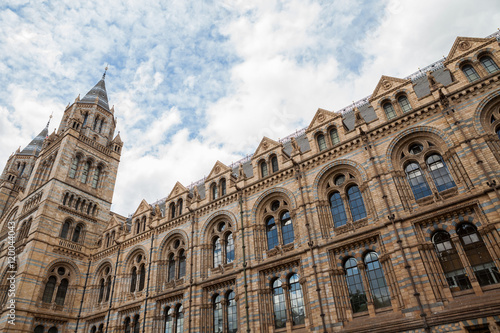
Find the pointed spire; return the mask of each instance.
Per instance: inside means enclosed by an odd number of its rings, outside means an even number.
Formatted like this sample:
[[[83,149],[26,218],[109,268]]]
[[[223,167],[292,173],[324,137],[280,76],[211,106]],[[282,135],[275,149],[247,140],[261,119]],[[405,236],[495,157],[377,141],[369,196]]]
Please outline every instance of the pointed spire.
[[[49,124],[48,123],[46,127],[28,144],[19,154],[22,155],[38,155],[42,148],[44,140],[45,140],[48,135],[48,126]]]
[[[102,80],[105,80],[106,73],[108,69],[108,66],[106,66],[105,69],[104,74],[103,72]]]
[[[46,128],[48,129],[52,118],[53,116],[53,111],[52,113],[49,117],[49,119],[47,123]]]
[[[109,108],[107,94],[105,86],[105,78],[107,67],[101,80],[82,98],[80,102],[95,104],[97,104],[109,112]]]

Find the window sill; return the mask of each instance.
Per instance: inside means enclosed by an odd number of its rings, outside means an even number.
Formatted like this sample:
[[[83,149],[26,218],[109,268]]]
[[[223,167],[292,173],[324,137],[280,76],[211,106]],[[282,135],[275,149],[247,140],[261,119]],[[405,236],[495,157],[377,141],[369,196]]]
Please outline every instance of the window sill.
[[[278,245],[276,246],[272,249],[267,251],[266,253],[268,258],[271,257],[275,256],[279,254],[283,255],[286,252],[288,252],[294,249],[294,244],[292,243],[290,243],[286,245]]]
[[[361,312],[355,313],[353,313],[353,319],[361,318],[364,317],[368,317],[369,315],[369,314],[368,310],[366,310]]]

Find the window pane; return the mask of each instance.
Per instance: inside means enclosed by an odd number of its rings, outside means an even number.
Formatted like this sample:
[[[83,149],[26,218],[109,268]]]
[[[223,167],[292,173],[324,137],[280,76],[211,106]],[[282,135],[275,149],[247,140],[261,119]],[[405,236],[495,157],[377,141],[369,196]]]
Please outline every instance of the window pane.
[[[48,280],[45,287],[44,293],[42,299],[44,303],[51,303],[56,282],[56,278],[53,276],[51,276]]]
[[[100,168],[96,168],[94,172],[94,174],[92,182],[92,186],[93,188],[97,188],[98,180],[99,180],[100,172],[101,171]]]
[[[226,181],[223,177],[223,180],[222,178],[220,182],[221,192],[221,196],[224,196],[226,193]]]
[[[355,313],[367,310],[367,301],[365,291],[362,282],[361,276],[358,269],[356,260],[353,257],[347,260],[345,267],[345,271],[349,294],[351,304],[353,312]]]
[[[436,250],[437,255],[448,283],[451,288],[457,287],[461,290],[470,289],[471,285],[463,267],[461,261],[448,233],[444,231],[438,231],[433,235],[432,240]]]
[[[168,281],[173,281],[175,278],[175,263],[174,254],[171,254],[169,257],[168,275]]]
[[[285,327],[287,315],[286,314],[286,309],[285,298],[280,280],[275,280],[273,284],[273,304],[275,323],[275,328],[281,328]]]
[[[219,294],[214,300],[213,303],[213,307],[214,333],[222,333],[223,331],[223,318],[222,311],[221,298]]]
[[[334,222],[334,227],[339,227],[346,224],[347,220],[345,209],[340,193],[336,192],[330,195],[330,201],[331,211]]]
[[[434,154],[428,157],[426,161],[431,175],[438,191],[440,192],[450,188],[455,187],[455,183],[451,178],[450,174],[441,156],[437,155],[438,154]]]
[[[278,236],[276,226],[274,219],[272,217],[268,219],[267,224],[267,236],[268,248],[269,250],[273,249],[277,244],[278,246]]]
[[[184,318],[183,313],[183,309],[182,305],[177,309],[176,320],[176,333],[183,333]]]
[[[220,241],[221,240],[217,237],[214,242],[213,247],[213,267],[218,267],[222,262],[222,249]]]
[[[260,166],[261,166],[261,173],[262,177],[266,177],[268,176],[268,172],[267,163],[263,162],[262,162]]]
[[[140,267],[139,287],[138,290],[141,291],[144,289],[145,283],[145,266],[143,263]]]
[[[467,65],[463,66],[462,70],[469,81],[469,82],[473,82],[479,79],[479,76],[475,70],[471,65]]]
[[[63,225],[62,232],[61,230],[61,235],[60,237],[65,239],[69,236],[68,235],[70,225],[70,223],[66,221]]]
[[[131,279],[130,292],[135,292],[136,288],[137,272],[137,268],[135,267],[134,266],[132,270]]]
[[[420,167],[417,163],[413,162],[408,165],[405,169],[406,175],[411,188],[413,193],[416,200],[428,196],[432,194],[428,185],[421,171]]]
[[[237,332],[237,309],[235,297],[235,293],[231,291],[228,295],[227,315],[228,321],[228,333],[233,333]]]
[[[272,171],[273,173],[278,171],[279,170],[278,165],[278,160],[276,156],[273,156],[271,159]]]
[[[317,140],[319,149],[321,151],[325,150],[327,147],[325,138],[323,134],[321,134],[317,136]]]
[[[348,200],[352,215],[353,221],[357,221],[358,220],[366,217],[366,211],[364,205],[363,199],[360,191],[359,190],[358,186],[353,186],[349,188],[347,192],[348,196]]]
[[[64,303],[67,291],[68,285],[68,280],[66,279],[62,279],[60,284],[59,285],[56,295],[55,303],[60,306],[64,305]]]
[[[165,328],[164,333],[173,333],[172,328],[173,330],[173,320],[172,316],[173,312],[173,309],[169,308],[168,307],[165,311]]]
[[[226,263],[230,263],[234,261],[234,242],[232,233],[231,233],[227,236],[226,241]]]
[[[290,299],[293,325],[304,324],[305,320],[304,303],[302,291],[297,274],[295,274],[290,277],[289,281],[290,285]]]
[[[340,143],[340,141],[337,129],[333,128],[335,129],[330,130],[330,136],[332,143],[332,145],[336,145],[336,144]]]
[[[487,56],[480,58],[480,61],[486,70],[489,74],[493,73],[499,70],[499,68],[495,62],[488,56]]]
[[[179,278],[181,278],[185,276],[186,270],[186,259],[185,252],[183,251],[181,251],[179,258]]]
[[[76,173],[79,162],[79,157],[75,157],[72,162],[72,164],[69,173],[69,177],[71,178],[75,178]]]
[[[294,233],[292,221],[289,212],[284,212],[281,218],[282,229],[283,243],[285,245],[293,242],[294,240]]]
[[[389,290],[385,279],[384,274],[376,253],[371,252],[365,256],[366,272],[370,286],[373,300],[375,308],[379,308],[389,306],[391,305]]]
[[[98,301],[99,303],[102,302],[104,294],[105,286],[105,280],[103,279],[101,279],[100,283],[99,294]]]
[[[73,233],[72,242],[78,242],[80,235],[81,230],[81,226],[76,226],[76,227]]]
[[[81,181],[82,183],[86,183],[87,181],[88,174],[90,167],[90,162],[86,162],[88,163],[85,163],[82,171]]]
[[[398,98],[398,102],[403,112],[407,112],[411,110],[412,109],[408,99],[406,96],[401,96]]]
[[[388,119],[389,120],[395,117],[396,117],[396,113],[391,103],[385,103],[383,107],[384,110]]]

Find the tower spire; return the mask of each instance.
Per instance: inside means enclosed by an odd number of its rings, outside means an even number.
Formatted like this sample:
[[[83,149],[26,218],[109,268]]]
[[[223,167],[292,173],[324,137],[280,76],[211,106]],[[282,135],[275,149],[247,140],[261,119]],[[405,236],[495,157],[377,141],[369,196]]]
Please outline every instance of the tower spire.
[[[52,118],[53,116],[53,111],[49,117],[49,119],[47,123],[46,128],[48,129]]]
[[[102,79],[103,81],[105,79],[106,73],[108,69],[108,65],[106,65],[105,70],[103,74]]]

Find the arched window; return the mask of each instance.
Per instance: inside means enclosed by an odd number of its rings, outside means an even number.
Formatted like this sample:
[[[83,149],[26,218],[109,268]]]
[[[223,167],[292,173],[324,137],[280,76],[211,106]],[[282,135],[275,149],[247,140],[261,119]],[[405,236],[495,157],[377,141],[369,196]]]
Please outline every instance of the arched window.
[[[364,261],[366,268],[366,273],[370,287],[374,306],[376,308],[380,308],[392,305],[391,304],[389,291],[384,275],[384,273],[380,264],[377,253],[373,252],[370,252],[365,256]]]
[[[289,279],[289,296],[290,300],[292,317],[292,321],[293,325],[297,325],[304,324],[305,320],[304,302],[303,297],[301,286],[299,282],[298,274],[292,274]]]
[[[136,288],[137,280],[137,268],[135,267],[132,268],[131,277],[130,292],[135,292]]]
[[[261,175],[263,177],[267,177],[268,175],[268,170],[267,163],[263,161],[260,163]]]
[[[170,205],[170,214],[171,219],[175,218],[176,214],[175,209],[175,205],[176,204],[172,203]]]
[[[326,149],[327,147],[325,138],[323,134],[319,134],[316,139],[317,141],[319,151],[322,151]]]
[[[444,231],[437,231],[432,237],[432,241],[433,243],[442,268],[450,288],[458,288],[461,290],[470,289],[471,285],[459,256],[452,242],[448,233]]]
[[[218,267],[222,262],[222,249],[220,239],[221,238],[217,237],[214,239],[213,246],[213,267]]]
[[[406,166],[405,171],[407,178],[413,193],[416,200],[431,195],[432,193],[422,172],[418,163],[412,162]]]
[[[226,181],[223,177],[220,181],[220,192],[221,196],[227,195],[226,194]]]
[[[70,168],[69,175],[70,178],[75,178],[75,177],[80,160],[80,157],[78,156],[76,156],[73,160]]]
[[[138,291],[142,291],[144,289],[145,283],[145,266],[146,265],[142,264],[139,271],[140,272],[139,279],[139,286]]]
[[[272,172],[274,173],[278,171],[279,170],[278,161],[277,157],[274,154],[271,158],[271,162]]]
[[[333,146],[337,144],[340,143],[340,140],[338,132],[336,128],[332,128],[329,133],[330,134],[330,138],[332,143],[332,147]]]
[[[383,104],[383,108],[387,117],[388,120],[390,120],[396,117],[397,115],[394,109],[394,108],[390,102],[385,102],[387,103]]]
[[[59,285],[56,295],[55,303],[58,305],[63,306],[64,304],[65,299],[68,287],[68,280],[66,279],[62,279]]]
[[[274,315],[275,328],[281,328],[285,327],[287,318],[285,296],[283,290],[281,281],[277,278],[272,285],[272,296]]]
[[[101,168],[100,166],[95,169],[92,182],[92,186],[93,188],[97,188],[98,183],[101,172]]]
[[[496,133],[500,141],[500,128],[499,126],[496,130]]]
[[[169,255],[168,270],[168,281],[173,281],[175,278],[175,262],[174,255],[173,253]]]
[[[90,331],[90,333],[96,333],[97,331],[97,329],[95,325],[93,326],[92,327]]]
[[[182,215],[183,206],[183,202],[182,198],[180,198],[177,203],[177,214],[178,216]]]
[[[226,252],[225,263],[227,264],[233,262],[235,256],[234,253],[234,242],[232,233],[229,233],[226,237]]]
[[[493,73],[499,70],[499,68],[497,64],[488,56],[484,56],[480,58],[480,61],[483,66],[489,74]]]
[[[176,333],[183,333],[184,317],[183,310],[183,306],[181,305],[179,306],[178,307],[176,313]]]
[[[339,192],[335,192],[331,194],[329,199],[330,203],[332,216],[334,221],[334,227],[339,227],[346,224],[347,220],[347,218],[343,201]]]
[[[82,128],[86,125],[88,118],[89,114],[87,113],[89,112],[85,113],[83,122],[82,127]]]
[[[411,111],[412,108],[407,97],[404,95],[402,95],[398,97],[398,103],[400,106],[402,111],[405,113],[409,111]]]
[[[68,236],[70,226],[70,222],[69,221],[65,221],[62,228],[60,236],[61,238],[66,239]]]
[[[367,300],[364,287],[362,282],[362,278],[357,266],[357,262],[354,258],[350,258],[345,262],[344,266],[346,277],[347,284],[351,306],[354,313],[365,311],[367,310]]]
[[[267,237],[268,249],[270,250],[274,248],[274,247],[278,245],[278,237],[277,230],[274,218],[270,217],[266,222],[267,228]]]
[[[180,250],[179,255],[179,270],[178,277],[181,278],[185,276],[186,272],[186,257],[185,252],[184,250]]]
[[[165,311],[165,322],[164,333],[173,333],[173,316],[174,312],[173,308],[166,308]]]
[[[437,154],[434,154],[426,158],[426,162],[430,173],[436,186],[437,190],[440,192],[450,188],[455,187],[455,184],[451,177],[449,172],[441,156]]]
[[[44,326],[40,325],[39,325],[35,327],[34,332],[35,333],[44,333]]]
[[[91,165],[90,161],[87,161],[84,165],[82,170],[81,181],[82,183],[86,183],[87,182],[88,174]]]
[[[44,293],[42,299],[43,302],[46,303],[51,303],[52,301],[53,295],[55,288],[57,280],[58,279],[54,276],[50,276],[45,286]]]
[[[110,296],[111,290],[111,276],[108,276],[106,283],[106,292],[105,301],[108,302],[110,298],[111,294]]]
[[[57,327],[54,326],[52,327],[48,330],[48,333],[58,333],[58,331]]]
[[[78,224],[75,228],[74,232],[73,233],[72,242],[78,242],[78,240],[79,240],[82,227],[79,225]]]
[[[96,130],[99,120],[99,117],[97,117],[94,119],[93,130]]]
[[[140,319],[139,315],[136,315],[134,318],[133,329],[133,333],[140,333]]]
[[[362,196],[360,191],[359,190],[358,186],[354,185],[347,190],[347,195],[353,221],[356,221],[362,219],[366,217],[366,212]]]
[[[213,298],[213,319],[214,333],[222,333],[223,331],[223,319],[222,310],[221,299],[220,295],[217,295],[217,296]]]
[[[469,223],[464,223],[458,226],[457,231],[461,241],[461,244],[465,252],[476,277],[480,285],[482,286],[499,283],[500,281],[500,274],[491,257],[482,239],[475,226]]]
[[[105,279],[103,278],[101,278],[100,283],[99,292],[98,303],[101,303],[103,299],[104,295],[105,287]]]
[[[294,241],[294,231],[292,221],[290,215],[288,211],[285,211],[281,216],[281,223],[283,242],[284,245],[291,243]]]
[[[227,314],[227,321],[228,319],[227,327],[228,333],[236,333],[237,331],[237,309],[235,297],[235,293],[231,290],[228,294],[227,299],[227,306],[226,310]]]
[[[218,199],[218,191],[217,186],[214,182],[211,186],[211,192],[213,201],[214,200]]]
[[[462,70],[469,82],[473,82],[479,79],[480,78],[473,66],[469,64],[462,66]]]

